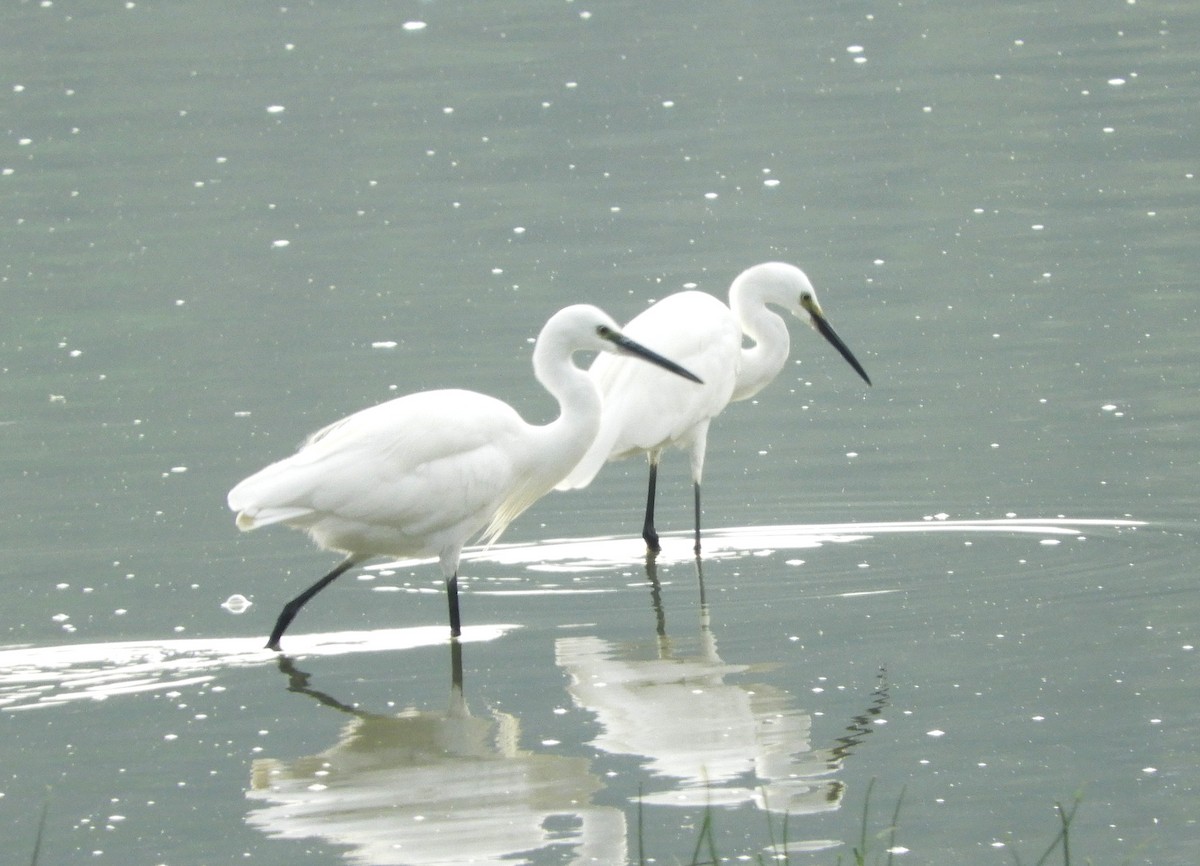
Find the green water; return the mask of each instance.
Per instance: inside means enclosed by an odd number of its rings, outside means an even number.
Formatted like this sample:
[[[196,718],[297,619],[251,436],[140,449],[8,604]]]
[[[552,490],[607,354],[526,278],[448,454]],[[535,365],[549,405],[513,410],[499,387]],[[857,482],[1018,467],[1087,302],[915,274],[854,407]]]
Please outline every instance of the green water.
[[[900,860],[986,863],[1033,862],[1058,829],[1053,804],[1083,793],[1071,840],[1074,861],[1190,865],[1197,842],[1197,380],[1197,11],[1186,3],[660,4],[571,2],[263,5],[200,3],[75,4],[55,1],[0,11],[0,477],[5,601],[0,618],[0,841],[16,863],[31,862],[37,816],[47,809],[40,863],[255,863],[668,862],[690,858],[708,802],[719,851],[730,858],[770,852],[786,810],[791,863],[827,864],[850,855],[870,779],[880,822],[904,789]],[[705,472],[703,597],[688,541],[691,495],[684,456],[668,454],[659,476],[659,528],[669,533],[653,576],[641,557],[642,462],[613,464],[586,490],[546,497],[510,527],[501,547],[464,560],[462,694],[455,689],[437,566],[408,564],[347,575],[294,624],[293,670],[259,648],[281,604],[334,564],[296,532],[237,533],[223,499],[230,486],[337,417],[401,393],[450,385],[494,393],[537,422],[554,409],[529,372],[530,340],[557,307],[586,300],[627,321],[650,301],[692,285],[720,296],[743,267],[776,258],[806,269],[832,322],[872,376],[872,389],[794,322],[792,362],[770,387],[713,423]],[[221,605],[237,593],[254,603],[240,615]]]

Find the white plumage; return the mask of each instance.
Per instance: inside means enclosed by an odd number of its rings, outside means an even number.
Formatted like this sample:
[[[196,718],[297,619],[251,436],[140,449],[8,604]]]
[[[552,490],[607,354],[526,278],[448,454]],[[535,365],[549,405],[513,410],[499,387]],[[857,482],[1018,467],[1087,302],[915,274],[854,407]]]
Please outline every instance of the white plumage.
[[[267,646],[278,650],[280,637],[303,604],[354,564],[373,556],[438,557],[448,587],[452,636],[460,633],[456,574],[462,546],[482,531],[487,542],[495,540],[509,523],[547,492],[578,462],[593,439],[600,420],[600,397],[593,382],[570,359],[576,350],[594,350],[635,355],[684,377],[697,377],[622,335],[611,318],[595,307],[576,305],[557,312],[542,329],[533,352],[534,375],[558,401],[561,414],[546,426],[529,425],[506,402],[466,390],[438,390],[409,395],[357,412],[313,434],[297,453],[250,476],[229,491],[228,502],[242,531],[280,522],[306,531],[321,547],[346,553],[344,562],[290,603],[281,613]]]
[[[632,338],[641,340],[687,367],[705,381],[702,387],[681,387],[658,371],[608,355],[598,357],[588,372],[603,396],[604,406],[599,432],[581,462],[557,485],[560,491],[587,486],[606,462],[645,452],[651,466],[643,535],[650,550],[660,549],[653,516],[657,467],[664,449],[676,447],[690,452],[695,504],[695,551],[700,551],[700,490],[709,424],[732,401],[747,399],[762,390],[782,370],[791,349],[787,324],[767,305],[778,305],[806,321],[836,348],[869,385],[868,375],[826,321],[809,278],[797,267],[772,261],[749,268],[732,281],[729,306],[703,291],[687,291],[669,295],[634,318],[623,330]]]

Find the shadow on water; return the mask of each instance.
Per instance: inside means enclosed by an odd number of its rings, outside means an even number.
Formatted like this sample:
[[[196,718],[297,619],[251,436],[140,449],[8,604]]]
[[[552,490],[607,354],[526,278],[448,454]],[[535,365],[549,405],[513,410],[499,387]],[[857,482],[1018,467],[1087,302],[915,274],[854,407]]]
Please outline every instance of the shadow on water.
[[[659,805],[686,806],[754,804],[758,809],[798,816],[837,809],[845,786],[835,776],[845,759],[871,730],[870,720],[881,715],[888,699],[888,686],[882,672],[868,709],[851,721],[846,734],[829,747],[812,746],[812,716],[797,706],[793,695],[771,685],[744,681],[756,666],[728,663],[720,657],[705,596],[702,563],[695,559],[697,585],[701,600],[696,632],[692,640],[674,641],[667,632],[655,559],[648,558],[645,565],[656,622],[655,639],[618,644],[597,636],[571,636],[555,640],[556,662],[572,679],[568,688],[574,702],[594,716],[601,730],[589,743],[603,754],[637,756],[648,775],[642,802]]]
[[[769,686],[726,682],[752,666],[725,663],[718,655],[706,603],[700,617],[698,653],[680,653],[666,631],[653,561],[646,564],[659,630],[645,645],[618,646],[596,637],[573,636],[556,641],[556,662],[571,678],[570,697],[593,717],[601,731],[588,743],[598,754],[594,759],[521,749],[521,719],[499,709],[473,716],[465,695],[461,647],[453,643],[447,709],[432,712],[410,708],[392,716],[368,712],[315,688],[289,658],[279,662],[290,692],[306,695],[348,717],[336,743],[318,753],[291,759],[263,758],[253,762],[247,823],[273,838],[315,838],[350,849],[343,854],[351,862],[381,864],[468,862],[497,864],[552,856],[555,862],[622,864],[628,862],[629,828],[642,819],[644,807],[745,806],[795,817],[839,809],[845,785],[836,776],[886,706],[889,692],[882,673],[868,705],[827,747],[812,747],[812,716],[795,706],[792,696]],[[607,756],[633,756],[639,761],[638,795],[624,795],[624,806],[605,805]],[[819,850],[840,844],[831,840],[792,840],[790,850]],[[620,791],[630,792],[630,781],[623,778]]]
[[[290,760],[256,759],[247,796],[255,805],[246,820],[272,838],[318,838],[351,849],[344,855],[352,862],[379,864],[468,862],[501,864],[518,854],[555,849],[570,852],[571,862],[625,863],[626,825],[621,810],[593,804],[592,797],[604,784],[591,772],[588,759],[533,752],[519,748],[522,724],[516,716],[495,709],[476,717],[469,709],[462,685],[462,646],[452,642],[449,700],[445,711],[406,710],[394,716],[362,711],[310,686],[308,677],[285,658],[279,661],[290,691],[306,695],[348,716],[337,742],[321,753]]]
[[[644,568],[654,625],[644,637],[617,643],[594,628],[553,638],[556,668],[540,674],[554,692],[565,673],[570,701],[589,718],[571,755],[550,745],[521,749],[522,720],[510,712],[471,713],[464,688],[463,657],[475,643],[500,639],[517,625],[469,625],[451,649],[448,699],[444,710],[407,709],[394,715],[368,712],[314,687],[293,659],[444,646],[445,626],[289,636],[289,659],[262,648],[262,638],[190,639],[0,648],[0,707],[15,712],[208,684],[231,669],[278,664],[290,692],[306,696],[347,718],[336,741],[315,755],[256,758],[252,767],[246,823],[269,838],[316,839],[347,848],[346,860],[363,863],[508,862],[538,853],[538,861],[625,863],[631,827],[659,819],[678,830],[688,809],[723,807],[766,818],[784,813],[793,821],[788,851],[812,851],[837,846],[837,840],[804,837],[801,820],[839,810],[845,793],[844,768],[884,714],[890,690],[882,673],[867,704],[833,737],[790,693],[755,678],[777,660],[729,661],[720,656],[701,563],[691,551],[688,533],[663,537],[663,552],[648,561],[635,538],[567,539],[466,551],[464,561],[510,568],[511,588],[496,591],[534,594],[561,590],[528,582],[511,572],[627,572],[633,563]],[[868,539],[898,533],[1005,533],[1060,537],[1137,528],[1137,521],[1054,518],[761,527],[712,530],[706,537],[705,562]],[[669,629],[658,573],[660,564],[692,563],[699,595],[698,616],[692,627]],[[381,574],[404,564],[377,566]]]

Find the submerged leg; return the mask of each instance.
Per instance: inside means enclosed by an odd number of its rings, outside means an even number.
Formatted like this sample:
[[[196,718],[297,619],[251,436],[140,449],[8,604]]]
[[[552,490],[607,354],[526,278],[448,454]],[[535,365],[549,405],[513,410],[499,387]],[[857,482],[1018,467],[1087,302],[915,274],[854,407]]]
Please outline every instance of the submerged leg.
[[[456,692],[458,700],[462,698],[463,678],[462,645],[458,640],[452,640],[451,645],[452,687],[452,692]]]
[[[459,607],[457,574],[455,573],[445,579],[448,600],[451,638],[456,642],[461,632],[461,623]]]
[[[701,487],[698,481],[694,483],[694,510],[695,514],[694,525],[694,553],[699,556],[701,549],[701,530],[700,526],[701,520]]]
[[[654,512],[656,493],[657,459],[655,455],[650,455],[649,480],[645,515],[642,535],[650,551],[657,552],[661,549],[658,535],[654,526]]]
[[[265,648],[280,651],[280,639],[300,609],[313,597],[346,571],[356,564],[357,560],[353,557],[348,557],[344,561],[298,596],[287,603],[281,611],[267,643]]]
[[[656,633],[662,643],[666,638],[665,610],[662,603],[661,586],[657,573],[656,559],[653,553],[648,552],[645,561],[645,567],[648,581],[651,591],[651,599],[656,621]]]

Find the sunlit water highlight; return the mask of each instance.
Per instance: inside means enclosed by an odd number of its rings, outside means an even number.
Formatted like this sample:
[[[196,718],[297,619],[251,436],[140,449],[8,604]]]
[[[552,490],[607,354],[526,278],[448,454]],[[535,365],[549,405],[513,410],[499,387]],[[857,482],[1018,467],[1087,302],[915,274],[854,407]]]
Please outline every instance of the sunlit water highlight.
[[[263,637],[211,639],[177,639],[99,643],[45,647],[0,648],[0,708],[15,710],[52,707],[78,701],[98,700],[212,682],[221,671],[275,663],[280,655],[263,647]],[[289,655],[304,657],[415,649],[446,643],[446,627],[423,627],[289,636]],[[517,625],[486,625],[463,630],[462,642],[480,642],[498,639]]]
[[[735,527],[704,530],[702,559],[706,561],[727,560],[785,550],[817,549],[825,545],[857,542],[888,535],[944,533],[977,534],[981,533],[1030,534],[1057,537],[1081,537],[1089,530],[1110,529],[1117,530],[1144,526],[1145,522],[1129,519],[1018,518],[1008,517],[996,519],[959,520],[935,519],[913,521]],[[507,544],[467,548],[462,555],[462,562],[522,566],[533,572],[596,572],[639,565],[646,561],[644,543],[640,538],[625,536],[599,536],[579,539],[552,539],[533,543]],[[690,532],[662,533],[662,551],[654,558],[658,564],[676,564],[695,560]],[[367,571],[389,572],[437,561],[433,559],[409,559],[368,566]]]
[[[278,656],[263,647],[261,636],[242,638],[209,639],[197,638],[37,647],[0,648],[0,707],[12,710],[52,706],[79,700],[97,700],[209,681],[222,669],[268,664]],[[1132,529],[1146,524],[1130,519],[1010,518],[987,520],[938,520],[719,528],[705,532],[703,560],[712,561],[855,542],[889,535],[923,533],[997,534],[1039,534],[1050,541],[1063,537],[1083,537],[1087,531]],[[570,573],[599,572],[645,564],[641,539],[627,536],[602,536],[582,539],[556,539],[524,544],[501,544],[464,550],[463,563],[520,566],[533,573]],[[288,655],[298,657],[405,650],[445,643],[447,630],[440,624],[413,628],[289,635]],[[693,561],[690,533],[663,534],[663,549],[655,562],[669,564]],[[472,588],[477,594],[580,594],[618,590],[556,586],[550,587]],[[467,627],[463,642],[494,641],[519,626],[488,624]],[[382,576],[432,560],[402,560],[367,567]],[[888,592],[867,589],[853,594]]]

